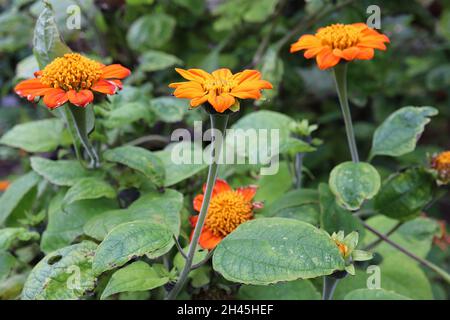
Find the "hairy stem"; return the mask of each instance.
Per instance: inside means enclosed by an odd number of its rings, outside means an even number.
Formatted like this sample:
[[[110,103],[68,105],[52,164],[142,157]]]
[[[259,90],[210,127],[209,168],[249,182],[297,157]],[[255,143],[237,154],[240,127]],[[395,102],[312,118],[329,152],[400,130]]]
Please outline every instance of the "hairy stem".
[[[336,87],[342,112],[345,124],[346,131],[348,143],[352,159],[352,161],[356,163],[359,162],[359,157],[355,139],[351,115],[348,101],[347,92],[347,63],[340,63],[333,68],[333,73]]]
[[[228,120],[228,115],[210,114],[212,134],[212,157],[209,169],[204,197],[201,208],[189,248],[185,265],[181,272],[178,280],[174,287],[170,292],[167,297],[168,300],[174,300],[184,286],[187,280],[189,274],[192,269],[192,265],[200,236],[206,217],[217,175],[219,165],[218,162],[220,155],[223,141]]]

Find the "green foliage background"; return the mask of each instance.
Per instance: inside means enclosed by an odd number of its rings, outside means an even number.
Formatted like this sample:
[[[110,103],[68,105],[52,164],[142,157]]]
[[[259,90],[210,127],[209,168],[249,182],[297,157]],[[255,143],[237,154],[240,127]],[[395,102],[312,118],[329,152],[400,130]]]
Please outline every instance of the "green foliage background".
[[[324,216],[324,201],[330,193],[321,183],[328,182],[330,172],[336,165],[349,160],[344,127],[330,71],[319,71],[314,61],[304,59],[301,54],[289,54],[289,47],[301,34],[314,32],[319,27],[334,23],[364,22],[368,19],[367,6],[376,4],[381,8],[381,30],[392,40],[386,52],[377,52],[373,61],[358,61],[349,65],[349,96],[361,159],[368,159],[375,129],[393,112],[405,106],[433,106],[439,113],[425,129],[410,133],[410,144],[383,154],[398,157],[375,156],[373,162],[383,181],[396,172],[420,189],[428,179],[418,170],[404,172],[405,168],[427,166],[430,154],[450,148],[450,2],[442,0],[390,1],[266,0],[51,0],[60,33],[69,47],[105,63],[119,63],[133,70],[121,93],[95,105],[96,129],[91,138],[99,149],[109,149],[103,156],[108,173],[89,174],[74,160],[70,136],[61,121],[51,116],[41,103],[37,106],[17,97],[11,90],[19,80],[30,78],[38,68],[32,46],[34,25],[44,3],[32,0],[0,0],[0,178],[15,181],[15,193],[1,199],[0,226],[15,229],[0,233],[5,238],[0,253],[0,299],[18,298],[32,267],[50,273],[42,262],[45,254],[59,250],[65,251],[64,263],[75,263],[83,269],[83,291],[66,293],[57,288],[41,293],[34,287],[26,291],[29,298],[77,298],[92,290],[94,298],[135,299],[157,299],[163,296],[163,286],[174,279],[181,266],[172,248],[171,238],[159,246],[133,256],[146,254],[152,265],[133,262],[116,273],[106,272],[94,289],[94,274],[88,265],[100,263],[102,271],[113,269],[106,261],[93,262],[89,253],[97,247],[93,242],[116,236],[110,232],[118,223],[150,218],[168,222],[187,245],[188,221],[193,197],[199,193],[206,174],[205,166],[171,167],[166,146],[174,129],[182,127],[191,128],[195,120],[207,120],[207,115],[199,109],[188,112],[188,102],[173,98],[167,84],[180,80],[173,67],[196,67],[211,71],[223,66],[237,71],[247,68],[261,69],[264,78],[274,83],[274,90],[266,92],[263,101],[242,101],[240,113],[232,116],[230,126],[246,128],[247,123],[238,121],[259,109],[261,119],[255,122],[284,129],[289,121],[306,119],[320,126],[313,134],[315,151],[304,149],[304,193],[288,198],[293,183],[290,152],[283,154],[280,172],[275,176],[257,176],[257,168],[249,166],[224,167],[220,175],[234,185],[259,184],[257,200],[266,201],[261,216],[293,218],[327,229],[362,230],[358,220],[348,222],[334,202],[326,204],[331,216]],[[392,236],[415,253],[448,270],[449,252],[431,243],[440,232],[436,220],[449,220],[449,193],[441,189],[432,206],[428,206],[430,189],[412,196],[420,202],[418,208],[408,208],[402,217],[389,215],[382,200],[369,201],[362,210],[375,208],[386,216],[369,217],[366,222],[386,232],[400,219],[409,218]],[[377,247],[385,290],[393,291],[384,298],[448,299],[449,285],[433,273],[384,244]],[[273,298],[282,292],[285,299],[319,299],[320,280],[296,280],[266,287],[245,285],[241,288],[213,273],[210,264],[191,272],[191,284],[184,298]],[[364,291],[367,275],[362,267],[353,279],[345,278],[337,289],[336,298],[376,297],[373,293]],[[81,29],[68,29],[71,4],[81,9]],[[148,281],[137,287],[127,287],[127,274],[142,274]],[[123,155],[140,153],[153,165],[144,169],[136,159],[123,159]],[[163,253],[173,259],[173,268],[167,268],[167,261],[159,258]],[[161,200],[156,193],[164,187],[171,187]],[[370,244],[372,235],[360,236],[362,244]],[[68,275],[55,273],[54,280],[65,281]],[[81,242],[79,251],[68,245]],[[430,218],[416,217],[424,210]],[[143,213],[141,208],[162,208]],[[87,195],[81,192],[87,188],[95,190]],[[426,110],[425,117],[434,115],[434,111]],[[421,135],[418,144],[414,144],[417,133]],[[381,194],[392,201],[392,194]],[[154,249],[161,255],[150,256]],[[147,154],[136,146],[153,152]],[[48,162],[59,159],[58,164]]]

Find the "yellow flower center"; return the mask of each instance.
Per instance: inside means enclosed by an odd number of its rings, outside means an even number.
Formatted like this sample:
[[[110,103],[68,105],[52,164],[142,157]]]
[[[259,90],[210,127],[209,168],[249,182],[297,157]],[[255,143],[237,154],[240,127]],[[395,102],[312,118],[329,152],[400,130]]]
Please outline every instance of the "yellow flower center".
[[[225,92],[226,93],[230,92],[237,84],[235,80],[231,79],[216,78],[212,80],[207,80],[204,84],[204,89],[209,92],[212,91],[216,92],[217,95],[221,95],[220,94]]]
[[[252,206],[251,202],[247,201],[241,194],[235,191],[225,191],[214,196],[211,200],[206,218],[205,225],[217,236],[226,236],[234,230],[241,224],[249,220],[253,217]]]
[[[360,29],[352,25],[334,24],[323,28],[316,33],[316,37],[322,41],[322,45],[327,45],[334,49],[336,48],[342,50],[353,46],[357,44],[359,40],[360,34]]]
[[[450,170],[450,151],[446,151],[441,153],[434,159],[435,167],[438,170]]]
[[[77,53],[71,53],[55,59],[43,69],[42,75],[40,79],[43,84],[56,88],[60,88],[66,90],[76,90],[89,89],[100,77],[102,73],[101,68],[103,67],[100,63],[85,57]]]

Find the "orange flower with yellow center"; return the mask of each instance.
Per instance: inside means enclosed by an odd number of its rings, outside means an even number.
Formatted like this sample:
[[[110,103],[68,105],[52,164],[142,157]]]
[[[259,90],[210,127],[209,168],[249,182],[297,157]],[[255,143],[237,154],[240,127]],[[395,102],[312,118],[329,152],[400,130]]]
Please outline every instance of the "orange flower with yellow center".
[[[432,158],[431,165],[431,167],[437,171],[438,173],[439,178],[443,184],[446,184],[450,182],[450,151],[445,151],[441,153]]]
[[[354,24],[335,24],[325,27],[319,29],[315,35],[304,35],[300,37],[298,41],[291,45],[290,52],[293,53],[298,51],[305,50],[304,57],[308,59],[315,57],[319,68],[323,70],[337,65],[342,58],[346,61],[357,60],[371,60],[374,56],[374,49],[386,50],[386,43],[390,42],[389,38],[385,35],[380,33],[363,23],[356,23]]]
[[[5,191],[9,188],[10,184],[11,183],[7,180],[0,180],[0,192],[4,192]]]
[[[184,78],[190,81],[185,82],[171,83],[168,87],[175,88],[174,95],[178,98],[182,98],[191,99],[190,104],[192,107],[196,107],[206,102],[208,102],[217,112],[222,113],[240,101],[236,99],[253,99],[257,100],[261,98],[261,89],[272,89],[272,85],[268,81],[262,80],[260,72],[255,70],[245,70],[233,75],[230,70],[225,68],[219,69],[211,73],[198,69],[191,69],[185,70],[177,68],[175,70]]]
[[[256,193],[256,187],[252,186],[239,188],[234,190],[223,180],[217,179],[214,187],[205,222],[199,240],[200,246],[205,249],[214,249],[220,241],[233,231],[241,224],[249,220],[253,219],[254,215],[253,209],[261,205],[256,206],[252,201]],[[194,197],[193,206],[196,211],[200,212],[204,196],[202,193]],[[191,238],[199,216],[191,216],[190,221],[193,228]],[[202,191],[205,192],[205,184]]]
[[[30,101],[34,101],[36,97],[44,97],[43,102],[49,109],[53,109],[63,105],[68,101],[73,104],[80,107],[84,107],[93,101],[94,97],[93,91],[105,94],[112,95],[122,88],[122,84],[120,80],[130,75],[130,70],[124,67],[119,64],[115,64],[106,66],[98,62],[85,57],[77,53],[70,53],[55,59],[42,70],[35,72],[36,78],[25,80],[16,85],[14,89],[17,94],[22,97],[26,97]]]

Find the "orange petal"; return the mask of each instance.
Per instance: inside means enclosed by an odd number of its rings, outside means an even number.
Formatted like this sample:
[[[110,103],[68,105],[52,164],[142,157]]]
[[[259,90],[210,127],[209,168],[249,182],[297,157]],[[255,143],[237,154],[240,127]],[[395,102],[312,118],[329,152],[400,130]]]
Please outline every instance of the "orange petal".
[[[240,84],[245,81],[252,80],[259,80],[261,77],[261,73],[259,72],[260,71],[247,69],[243,71],[235,74],[233,77],[234,80],[238,82],[238,84]]]
[[[261,98],[261,91],[259,90],[238,91],[237,92],[233,90],[229,93],[232,95],[237,98],[242,99],[253,99],[257,100]]]
[[[62,89],[58,88],[59,89],[51,89],[53,90],[47,92],[44,97],[43,100],[44,103],[48,108],[53,109],[58,107],[62,105],[68,101],[68,96],[66,92]]]
[[[220,242],[222,238],[213,234],[208,228],[204,228],[201,233],[199,240],[199,245],[204,249],[211,250],[215,248]]]
[[[195,216],[190,216],[189,219],[191,226],[194,227],[196,226],[198,219],[198,215],[193,215]]]
[[[101,79],[92,85],[91,90],[102,93],[111,95],[116,93],[117,87],[115,84],[110,81],[103,79]]]
[[[178,86],[174,92],[174,95],[178,98],[195,99],[193,98],[203,97],[206,93],[201,84],[197,83],[199,82],[190,81],[185,83]]]
[[[235,190],[242,195],[247,201],[251,201],[254,197],[257,191],[257,186],[250,186],[246,187],[242,187]]]
[[[192,99],[190,103],[191,107],[195,108],[196,107],[204,103],[208,100],[208,95],[204,95],[204,96]]]
[[[221,79],[225,79],[232,78],[233,75],[232,75],[231,71],[227,68],[223,68],[216,70],[212,72],[212,75],[216,78]]]
[[[214,186],[212,194],[213,196],[220,193],[233,190],[232,189],[231,187],[225,180],[218,178],[217,178]],[[203,187],[203,193],[205,193],[206,189],[206,184],[204,184]]]
[[[360,51],[356,57],[356,59],[363,60],[369,60],[373,58],[374,54],[374,49],[370,48],[360,48]]]
[[[320,69],[323,70],[330,68],[336,65],[340,61],[340,57],[334,55],[332,51],[331,50],[326,50],[317,55],[316,58],[317,63]]]
[[[308,49],[322,46],[320,39],[313,35],[302,35],[298,40],[298,41],[291,45],[290,50],[291,53],[305,49]]]
[[[358,47],[372,48],[376,49],[383,50],[383,51],[387,49],[386,45],[382,42],[378,40],[362,39],[358,45]]]
[[[81,90],[79,91],[71,90],[67,93],[69,101],[73,104],[80,107],[84,107],[88,104],[92,102],[94,98],[92,91],[88,90]]]
[[[113,65],[109,65],[102,68],[102,73],[101,78],[106,79],[122,79],[129,76],[132,72],[128,69],[119,64],[111,64]]]
[[[0,183],[0,192],[4,192],[5,191],[9,188],[10,184],[11,183],[7,180],[1,180]]]
[[[314,47],[306,50],[304,54],[304,57],[308,59],[309,59],[315,56],[321,52],[321,51],[325,48],[321,46],[319,47]]]
[[[121,80],[115,79],[111,79],[113,80],[108,80],[109,82],[114,83],[119,90],[122,90],[123,86],[123,84]]]
[[[360,51],[361,50],[357,47],[351,47],[343,50],[338,49],[334,49],[333,51],[333,54],[348,61],[354,60]]]
[[[226,110],[230,108],[235,102],[235,98],[232,96],[228,94],[222,94],[218,96],[209,94],[208,101],[213,107],[217,112],[222,113]]]
[[[193,208],[198,212],[200,212],[203,201],[204,195],[202,194],[200,194],[196,196],[193,201]]]
[[[200,69],[190,69],[186,70],[179,68],[175,68],[176,72],[177,72],[184,78],[188,80],[195,81],[202,83],[207,79],[208,79],[212,78],[210,74]]]
[[[37,96],[42,96],[54,89],[42,83],[41,84],[40,79],[29,79],[23,81],[19,83],[15,86],[14,90],[19,96],[23,97],[27,97],[28,100],[31,101]]]

